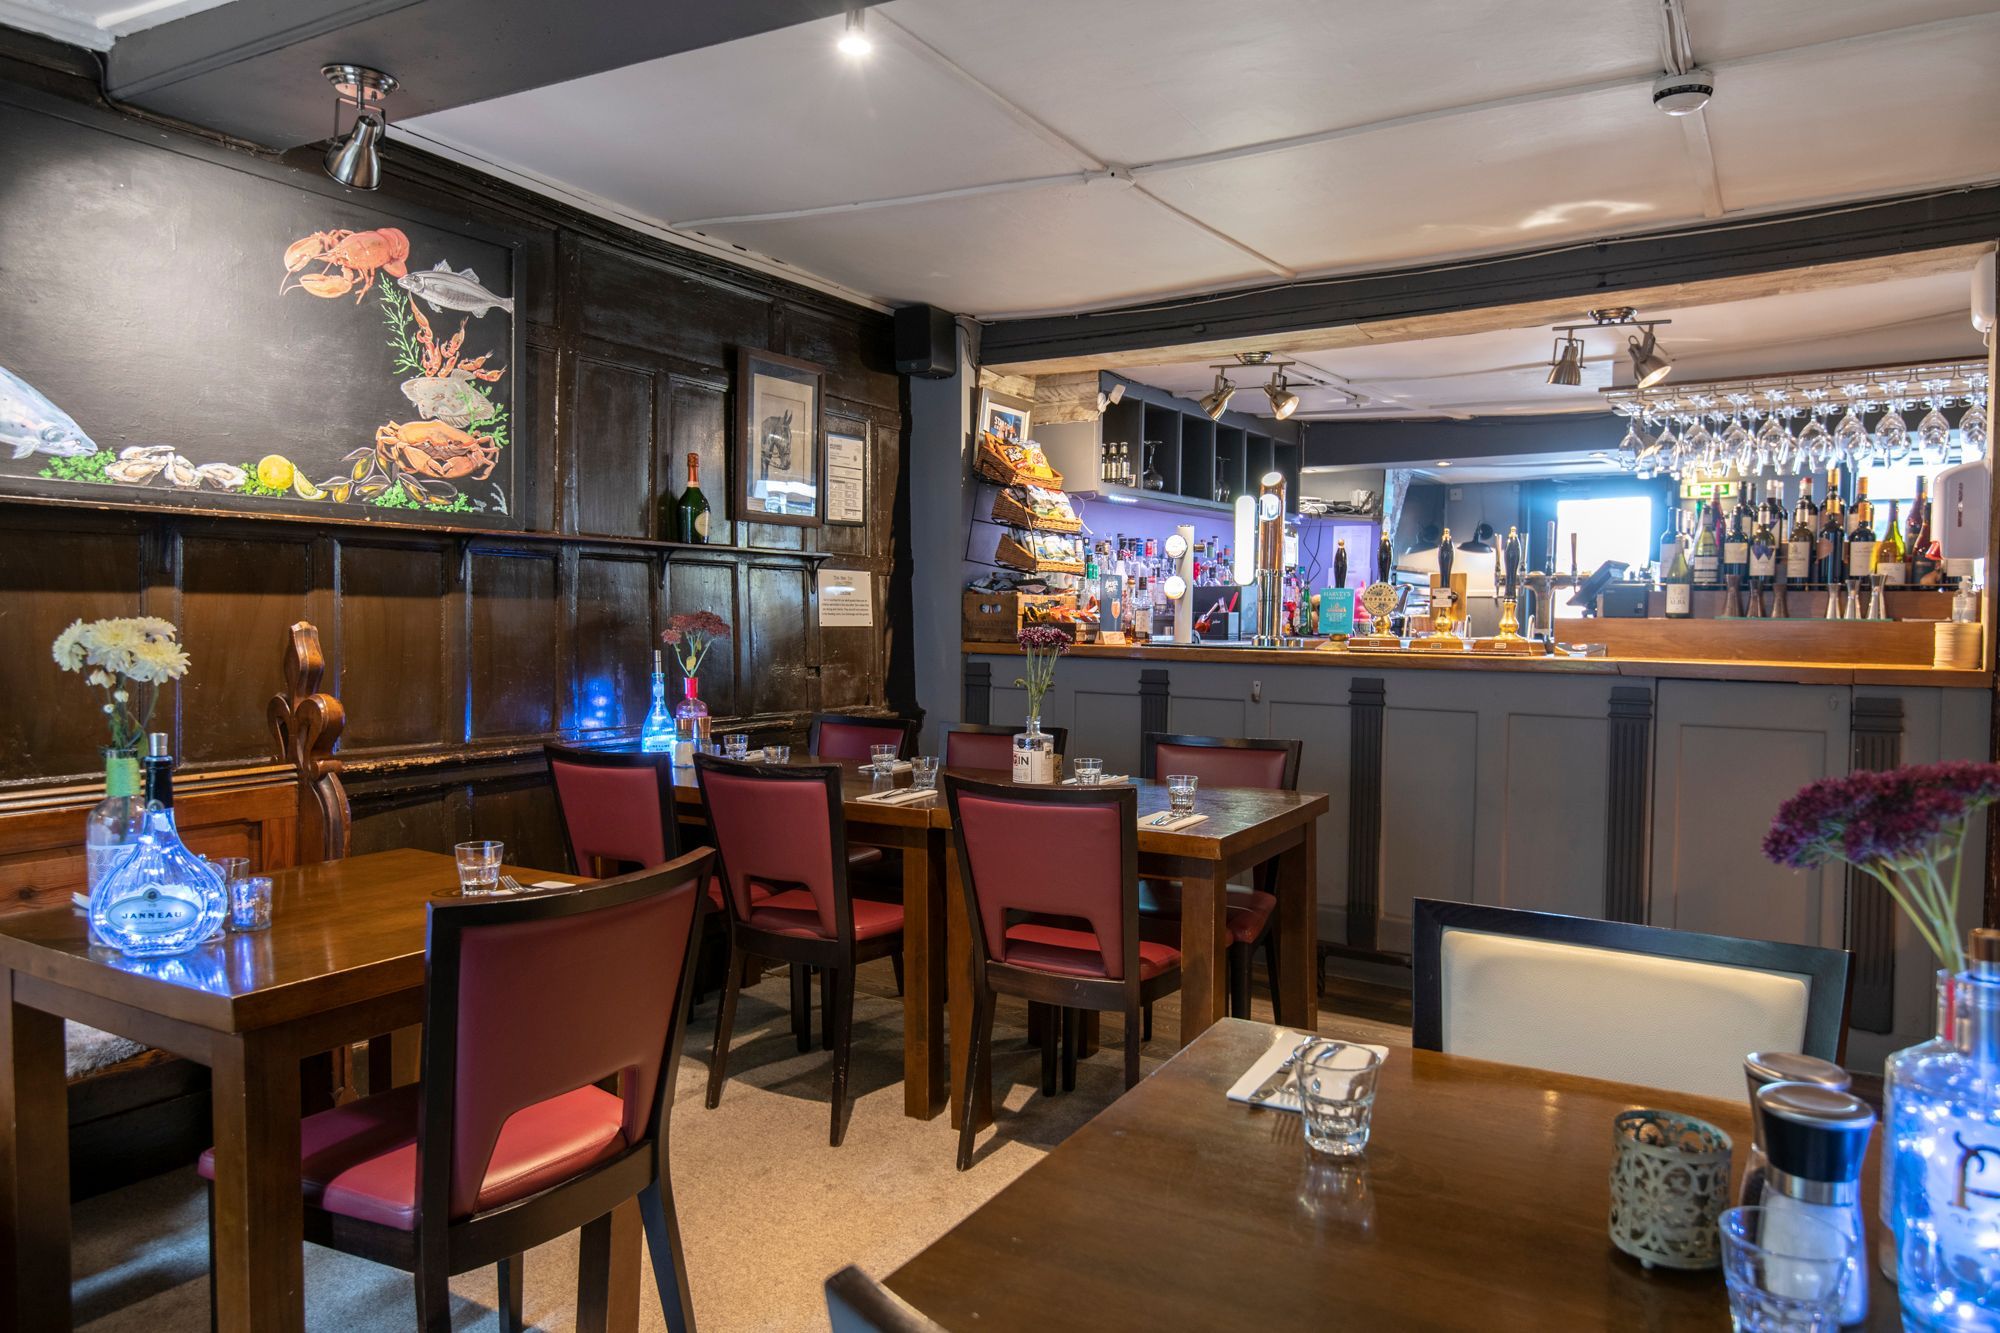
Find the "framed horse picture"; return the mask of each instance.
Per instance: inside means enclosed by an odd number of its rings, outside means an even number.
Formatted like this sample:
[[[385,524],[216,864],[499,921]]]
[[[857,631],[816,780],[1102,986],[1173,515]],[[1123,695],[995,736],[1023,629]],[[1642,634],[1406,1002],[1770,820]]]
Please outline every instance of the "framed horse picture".
[[[824,370],[818,365],[770,352],[739,347],[737,392],[738,438],[733,517],[739,520],[807,526],[821,526],[826,508],[822,406]]]

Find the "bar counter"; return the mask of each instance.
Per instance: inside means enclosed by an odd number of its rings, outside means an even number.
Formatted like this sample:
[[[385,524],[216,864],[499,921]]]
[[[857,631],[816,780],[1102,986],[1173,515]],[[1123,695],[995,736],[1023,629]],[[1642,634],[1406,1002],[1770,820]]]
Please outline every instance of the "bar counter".
[[[1381,963],[1408,955],[1412,899],[1443,898],[1850,949],[1857,955],[1849,1057],[1858,1066],[1925,1036],[1932,1019],[1929,957],[1877,885],[1836,871],[1795,872],[1769,863],[1760,846],[1780,803],[1809,782],[1856,769],[1987,756],[1993,679],[1990,671],[1937,669],[1912,661],[1917,630],[1886,622],[1870,632],[1904,636],[1899,662],[1666,656],[1518,657],[1408,651],[1280,649],[1212,645],[1076,646],[1061,660],[1041,714],[1044,725],[1067,728],[1067,755],[1103,757],[1108,771],[1138,773],[1144,732],[1296,737],[1304,742],[1300,788],[1332,797],[1319,837],[1320,937],[1337,955]],[[961,721],[1019,724],[1026,712],[1016,645],[963,640]],[[1729,650],[1753,646],[1770,627],[1725,625],[1705,641]],[[1793,620],[1776,631],[1802,641],[1841,627]],[[1983,827],[1975,827],[1967,864],[1983,864]],[[1630,621],[1632,626],[1687,626],[1689,622]]]

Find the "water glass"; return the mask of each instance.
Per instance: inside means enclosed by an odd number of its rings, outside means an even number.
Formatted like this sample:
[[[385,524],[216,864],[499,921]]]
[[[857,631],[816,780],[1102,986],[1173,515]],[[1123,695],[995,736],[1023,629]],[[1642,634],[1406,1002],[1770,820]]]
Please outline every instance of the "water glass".
[[[1795,1211],[1756,1207],[1739,1207],[1725,1211],[1720,1218],[1723,1263],[1734,1331],[1747,1333],[1831,1333],[1839,1327],[1843,1281],[1848,1269],[1852,1239],[1840,1229]]]
[[[729,759],[741,761],[747,758],[749,743],[749,735],[742,733],[734,733],[723,736],[723,754]]]
[[[764,762],[768,764],[788,764],[791,756],[791,747],[787,744],[766,744],[764,748]]]
[[[504,842],[488,840],[459,843],[454,848],[461,891],[465,894],[491,893],[497,891],[504,850]]]
[[[209,857],[204,859],[208,860],[221,876],[226,887],[250,875],[250,860],[245,857]]]
[[[937,784],[940,760],[933,756],[917,756],[912,761],[912,786],[919,789],[935,789]]]
[[[878,744],[870,746],[871,766],[877,773],[892,773],[897,757],[898,746],[893,744]]]
[[[1198,779],[1196,775],[1181,774],[1167,776],[1171,813],[1178,817],[1193,813]]]
[[[245,875],[232,880],[227,884],[230,900],[230,926],[236,931],[255,931],[267,929],[272,925],[273,895],[273,881],[269,877]]]
[[[1364,1152],[1368,1142],[1381,1056],[1367,1047],[1324,1038],[1311,1038],[1304,1046],[1293,1074],[1302,1115],[1305,1141],[1311,1150],[1333,1157],[1352,1157]]]
[[[1101,785],[1104,774],[1104,761],[1100,758],[1079,758],[1073,761],[1073,772],[1077,784],[1085,786]]]

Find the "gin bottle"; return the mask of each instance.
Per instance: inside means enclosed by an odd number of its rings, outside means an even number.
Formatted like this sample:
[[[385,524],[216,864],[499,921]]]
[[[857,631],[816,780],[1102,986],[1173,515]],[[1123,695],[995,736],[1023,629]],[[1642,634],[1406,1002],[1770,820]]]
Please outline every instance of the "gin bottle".
[[[144,826],[137,840],[91,895],[89,914],[93,939],[137,959],[186,953],[219,931],[227,912],[227,896],[221,873],[182,844],[175,822],[171,781],[172,763],[164,733],[150,734],[146,770],[148,800]]]
[[[673,750],[676,736],[675,721],[668,709],[666,701],[666,678],[662,665],[661,653],[656,650],[653,655],[653,668],[651,678],[651,704],[642,726],[641,751],[651,753],[667,753]]]

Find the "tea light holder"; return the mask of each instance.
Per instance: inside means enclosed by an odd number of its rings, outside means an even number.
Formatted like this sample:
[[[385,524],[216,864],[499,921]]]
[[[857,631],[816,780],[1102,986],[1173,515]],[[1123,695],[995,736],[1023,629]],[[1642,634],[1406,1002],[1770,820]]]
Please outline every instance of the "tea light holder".
[[[1665,1111],[1646,1109],[1623,1112],[1614,1119],[1609,1234],[1614,1245],[1649,1269],[1655,1266],[1694,1270],[1716,1267],[1720,1261],[1718,1218],[1730,1204],[1730,1169],[1733,1145],[1728,1133],[1705,1121]]]
[[[229,885],[231,901],[230,924],[234,930],[246,932],[268,929],[272,923],[273,899],[273,883],[269,877],[255,876],[238,879]]]

